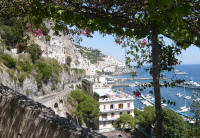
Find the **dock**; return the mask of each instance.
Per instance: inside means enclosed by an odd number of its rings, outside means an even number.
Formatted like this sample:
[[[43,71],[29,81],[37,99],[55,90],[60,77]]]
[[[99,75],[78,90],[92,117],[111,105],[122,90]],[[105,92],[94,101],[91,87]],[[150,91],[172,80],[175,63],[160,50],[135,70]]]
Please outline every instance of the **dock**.
[[[152,85],[149,83],[142,83],[138,82],[130,83],[123,83],[117,82],[113,84],[112,83],[112,87],[132,87],[143,86]]]
[[[121,81],[124,82],[122,81],[133,80],[153,80],[153,78],[114,78],[114,81]],[[160,78],[160,80],[167,80],[167,78]]]

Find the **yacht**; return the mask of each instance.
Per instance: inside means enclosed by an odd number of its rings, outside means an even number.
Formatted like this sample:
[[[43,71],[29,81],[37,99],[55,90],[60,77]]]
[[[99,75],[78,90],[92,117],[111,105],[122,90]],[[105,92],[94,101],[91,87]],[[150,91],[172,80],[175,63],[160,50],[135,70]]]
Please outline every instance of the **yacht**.
[[[179,112],[186,112],[190,111],[190,110],[189,106],[187,109],[186,105],[184,106],[183,106],[179,108]]]
[[[190,111],[190,110],[189,106],[187,109],[186,104],[186,100],[185,101],[185,105],[179,108],[179,112],[186,112]],[[192,97],[188,96],[183,97],[186,99],[189,99]],[[184,86],[184,93],[186,96],[185,88]]]
[[[188,100],[191,99],[191,96],[185,96],[184,98]]]
[[[160,104],[165,107],[168,105],[165,103]]]
[[[141,103],[145,105],[146,106],[152,106],[152,104],[145,100],[141,100]]]
[[[200,84],[198,84],[198,83],[191,80],[189,82],[185,82],[180,84],[176,84],[176,86],[189,88],[196,89],[200,89]]]
[[[177,93],[176,96],[181,97],[184,95],[180,93]]]
[[[174,70],[174,73],[178,75],[187,75],[189,73],[178,71],[180,70]]]
[[[150,94],[146,94],[145,98],[152,101],[153,99],[154,101],[154,96],[153,98]]]

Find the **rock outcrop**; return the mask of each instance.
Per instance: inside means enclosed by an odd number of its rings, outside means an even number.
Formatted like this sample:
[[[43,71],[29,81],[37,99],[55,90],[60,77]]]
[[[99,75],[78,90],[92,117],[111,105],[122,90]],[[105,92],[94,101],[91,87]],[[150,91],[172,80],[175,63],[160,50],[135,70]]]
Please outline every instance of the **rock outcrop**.
[[[78,128],[76,124],[73,120],[60,117],[54,113],[51,109],[44,106],[38,103],[37,103],[23,95],[7,87],[0,84],[0,138],[85,138],[89,137],[101,138],[105,137],[101,135],[94,132],[88,131],[88,129],[80,128]]]

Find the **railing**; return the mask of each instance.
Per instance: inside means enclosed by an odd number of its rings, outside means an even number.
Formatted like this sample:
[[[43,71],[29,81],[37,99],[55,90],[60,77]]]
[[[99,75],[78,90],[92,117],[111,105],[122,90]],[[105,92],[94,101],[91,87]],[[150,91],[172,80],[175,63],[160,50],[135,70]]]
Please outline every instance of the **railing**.
[[[102,118],[98,120],[100,121],[113,121],[117,119],[116,117],[112,118]]]
[[[134,109],[132,108],[120,108],[116,109],[111,109],[105,110],[101,110],[99,111],[103,113],[108,112],[114,112],[125,111],[129,111]]]
[[[134,100],[133,96],[128,96],[130,97],[120,98],[112,98],[114,99],[107,98],[103,99],[99,99],[99,103],[101,103],[102,101],[102,103],[106,102],[107,104],[107,102],[120,101],[130,101]]]

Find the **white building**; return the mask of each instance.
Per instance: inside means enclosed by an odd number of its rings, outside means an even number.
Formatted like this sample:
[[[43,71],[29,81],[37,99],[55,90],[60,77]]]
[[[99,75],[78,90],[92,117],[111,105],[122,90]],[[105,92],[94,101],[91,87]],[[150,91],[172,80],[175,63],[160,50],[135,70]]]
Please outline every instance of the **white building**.
[[[99,99],[100,109],[101,115],[99,118],[99,131],[102,132],[107,132],[115,130],[115,129],[113,126],[114,120],[118,119],[122,113],[124,113],[131,114],[134,118],[134,107],[133,100],[134,100],[133,96],[127,94],[121,91],[112,91],[112,89],[96,89],[95,92],[99,94],[100,98]]]

